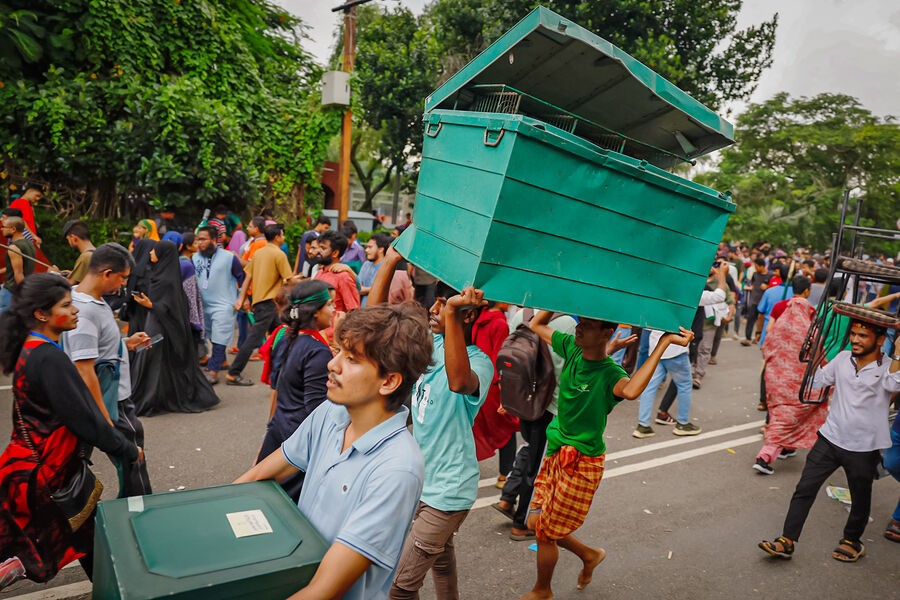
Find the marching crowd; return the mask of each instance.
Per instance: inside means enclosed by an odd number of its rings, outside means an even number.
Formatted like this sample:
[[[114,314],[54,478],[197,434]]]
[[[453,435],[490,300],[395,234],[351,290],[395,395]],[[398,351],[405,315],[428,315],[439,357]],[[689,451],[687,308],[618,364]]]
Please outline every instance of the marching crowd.
[[[607,416],[623,400],[638,400],[636,439],[655,436],[654,425],[671,426],[674,435],[698,435],[702,429],[690,415],[691,393],[703,386],[723,338],[730,335],[747,349],[747,360],[763,360],[759,409],[768,413],[763,445],[752,468],[770,475],[776,460],[810,449],[780,537],[758,544],[769,555],[789,558],[820,486],[839,466],[845,470],[854,504],[833,558],[850,563],[865,555],[861,537],[869,518],[872,484],[880,461],[900,480],[900,425],[888,426],[889,403],[900,388],[900,360],[892,343],[895,330],[847,317],[817,356],[813,388],[834,387],[829,404],[804,404],[797,400],[804,370],[798,354],[817,311],[828,311],[838,289],[828,290],[829,258],[800,248],[791,255],[767,245],[721,244],[690,328],[670,333],[490,302],[478,288],[455,289],[408,263],[390,246],[394,234],[374,233],[363,246],[352,220],[333,231],[330,219],[320,216],[289,256],[282,226],[264,214],[245,223],[219,206],[195,228],[183,232],[165,219],[139,221],[129,248],[110,242],[94,247],[85,222],[69,221],[60,232],[79,255],[70,271],[34,273],[40,243],[31,206],[42,190],[33,187],[3,211],[2,232],[8,250],[0,306],[0,369],[13,376],[13,434],[0,463],[0,589],[23,577],[47,582],[67,563],[79,560],[90,578],[92,570],[93,513],[103,487],[87,466],[94,447],[107,454],[119,472],[119,498],[152,493],[143,452],[142,416],[166,412],[201,412],[217,405],[216,384],[262,387],[270,400],[269,419],[256,464],[236,481],[276,479],[331,545],[312,580],[294,598],[415,598],[430,571],[438,599],[459,597],[453,538],[477,498],[480,462],[499,453],[497,487],[503,490],[495,508],[512,521],[511,539],[537,541],[536,582],[522,598],[549,598],[560,546],[582,560],[577,587],[587,587],[606,552],[577,538],[603,475]],[[522,418],[510,374],[538,363],[547,360],[539,410]],[[863,303],[896,315],[900,288],[869,286],[859,289]],[[514,365],[500,359],[514,337],[534,349],[533,364]],[[883,535],[900,543],[900,503]],[[250,360],[264,361],[259,384],[243,373]],[[671,380],[656,411],[655,398],[667,379]]]

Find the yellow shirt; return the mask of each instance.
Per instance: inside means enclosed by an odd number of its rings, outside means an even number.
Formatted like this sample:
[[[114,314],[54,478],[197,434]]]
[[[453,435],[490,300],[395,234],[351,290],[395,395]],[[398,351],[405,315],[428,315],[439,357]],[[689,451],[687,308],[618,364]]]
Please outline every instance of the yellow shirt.
[[[245,271],[251,278],[253,289],[253,306],[263,301],[274,299],[278,294],[283,284],[283,280],[292,277],[293,273],[286,256],[282,250],[273,244],[267,244],[255,252],[252,259],[245,267]]]

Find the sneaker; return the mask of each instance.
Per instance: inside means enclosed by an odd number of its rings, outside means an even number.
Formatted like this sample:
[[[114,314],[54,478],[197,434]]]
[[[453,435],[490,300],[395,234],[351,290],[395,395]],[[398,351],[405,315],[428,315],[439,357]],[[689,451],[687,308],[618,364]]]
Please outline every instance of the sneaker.
[[[638,424],[638,425],[632,435],[636,438],[641,439],[653,437],[655,434],[654,430],[649,426]]]
[[[708,364],[711,365],[717,365],[717,361],[716,357],[712,356],[709,359]]]
[[[785,459],[793,457],[797,455],[797,449],[782,449],[781,453],[776,457],[779,459]]]
[[[0,563],[0,590],[9,586],[26,577],[26,571],[23,564],[19,558],[15,556]]]
[[[235,386],[253,386],[254,382],[239,375],[234,377],[227,375],[225,381],[226,385]]]
[[[672,425],[676,423],[676,420],[668,413],[664,411],[659,411],[655,419],[655,423],[663,425]]]
[[[775,472],[773,468],[761,458],[757,458],[753,466],[751,467],[760,473],[766,475],[771,475]]]
[[[673,434],[681,436],[692,436],[697,435],[702,432],[702,428],[692,423],[676,423],[673,430]]]

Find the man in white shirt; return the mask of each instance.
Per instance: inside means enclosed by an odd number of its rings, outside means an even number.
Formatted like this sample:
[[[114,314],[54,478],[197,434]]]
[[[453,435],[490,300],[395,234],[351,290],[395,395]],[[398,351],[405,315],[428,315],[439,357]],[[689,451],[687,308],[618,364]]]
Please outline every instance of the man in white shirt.
[[[835,386],[828,417],[818,433],[818,439],[808,455],[801,478],[796,487],[784,525],[783,535],[772,541],[763,541],[758,546],[773,557],[790,558],[809,512],[821,486],[839,466],[845,470],[852,502],[842,538],[832,554],[833,559],[843,562],[855,562],[866,553],[861,537],[868,522],[871,505],[871,491],[881,450],[891,446],[888,413],[891,394],[900,391],[900,357],[895,353],[887,357],[880,352],[885,336],[885,329],[854,319],[850,326],[850,351],[841,352],[830,362],[816,371],[812,388]],[[824,353],[815,359],[821,361]]]

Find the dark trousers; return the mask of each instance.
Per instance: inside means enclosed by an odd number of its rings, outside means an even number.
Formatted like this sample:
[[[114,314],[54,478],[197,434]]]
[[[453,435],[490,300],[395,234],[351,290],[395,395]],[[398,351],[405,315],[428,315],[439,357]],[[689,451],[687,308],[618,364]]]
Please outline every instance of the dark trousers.
[[[514,464],[501,493],[501,498],[515,505],[513,524],[517,529],[527,529],[526,522],[535,479],[539,471],[547,440],[546,430],[553,417],[552,413],[546,412],[540,419],[533,421],[520,420],[520,430],[523,440],[527,442],[516,454]]]
[[[254,322],[243,345],[241,345],[228,373],[232,378],[240,375],[254,352],[260,347],[265,340],[267,333],[273,329],[277,321],[277,310],[273,300],[265,300],[253,305]]]
[[[871,506],[872,485],[876,475],[876,467],[880,459],[880,451],[854,452],[837,447],[819,434],[817,441],[808,454],[801,477],[794,492],[784,524],[783,536],[794,541],[799,540],[804,523],[822,485],[839,466],[845,470],[852,501],[850,513],[844,528],[843,538],[855,542],[859,542],[868,522]]]
[[[499,449],[498,458],[500,475],[508,475],[513,468],[516,454],[516,436],[513,434],[505,445]]]
[[[745,332],[745,336],[747,340],[751,340],[752,338],[758,315],[757,302],[752,304],[748,304],[747,311],[747,320]]]
[[[146,459],[139,463],[120,462],[116,459],[110,458],[117,467],[119,478],[119,498],[152,494]],[[144,447],[144,432],[142,424],[137,416],[134,402],[130,398],[118,402],[118,416],[115,426],[126,438],[137,446]]]

